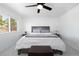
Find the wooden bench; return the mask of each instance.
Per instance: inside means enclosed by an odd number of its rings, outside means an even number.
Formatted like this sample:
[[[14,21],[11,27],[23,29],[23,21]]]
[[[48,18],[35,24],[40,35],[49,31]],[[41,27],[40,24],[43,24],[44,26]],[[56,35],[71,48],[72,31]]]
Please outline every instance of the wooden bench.
[[[53,51],[50,46],[32,46],[28,51],[28,56],[53,56],[54,55]]]

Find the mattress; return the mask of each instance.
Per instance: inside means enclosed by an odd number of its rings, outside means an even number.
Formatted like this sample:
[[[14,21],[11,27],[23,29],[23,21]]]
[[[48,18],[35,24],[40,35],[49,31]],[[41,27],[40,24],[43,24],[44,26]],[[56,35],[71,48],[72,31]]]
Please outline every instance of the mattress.
[[[65,49],[66,47],[64,42],[58,37],[27,37],[23,36],[22,38],[17,41],[15,49],[29,48],[32,46],[49,46],[53,49],[57,49],[62,51],[65,52],[66,50]]]

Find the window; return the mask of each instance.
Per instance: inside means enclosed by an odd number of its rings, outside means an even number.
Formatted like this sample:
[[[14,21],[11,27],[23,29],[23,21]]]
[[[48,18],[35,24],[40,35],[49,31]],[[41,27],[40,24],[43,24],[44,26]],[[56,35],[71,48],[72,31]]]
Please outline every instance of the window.
[[[16,32],[17,28],[17,25],[16,20],[7,16],[0,16],[0,32]]]

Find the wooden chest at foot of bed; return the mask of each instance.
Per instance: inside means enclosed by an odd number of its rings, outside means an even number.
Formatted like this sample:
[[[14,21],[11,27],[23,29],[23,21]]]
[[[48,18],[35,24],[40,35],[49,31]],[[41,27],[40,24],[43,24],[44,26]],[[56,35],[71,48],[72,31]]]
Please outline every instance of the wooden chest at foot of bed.
[[[28,56],[53,56],[54,55],[53,51],[50,46],[32,46],[28,51]]]

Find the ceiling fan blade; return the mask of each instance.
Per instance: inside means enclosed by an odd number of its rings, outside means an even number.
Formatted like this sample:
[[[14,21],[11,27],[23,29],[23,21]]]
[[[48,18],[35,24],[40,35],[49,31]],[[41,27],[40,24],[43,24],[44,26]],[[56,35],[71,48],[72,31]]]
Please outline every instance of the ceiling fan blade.
[[[37,5],[33,5],[25,6],[26,7],[34,7],[38,5],[36,4]]]
[[[44,5],[46,3],[37,3],[37,5]]]
[[[43,9],[44,8],[50,11],[51,10],[53,9],[47,6],[43,5]]]
[[[38,8],[37,13],[40,13],[40,9],[39,10]]]

